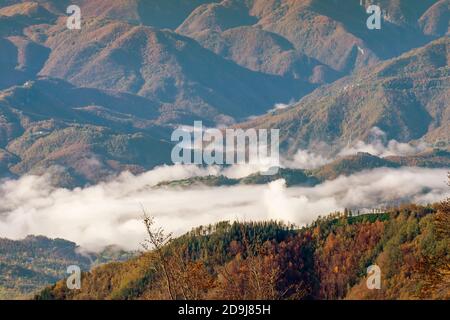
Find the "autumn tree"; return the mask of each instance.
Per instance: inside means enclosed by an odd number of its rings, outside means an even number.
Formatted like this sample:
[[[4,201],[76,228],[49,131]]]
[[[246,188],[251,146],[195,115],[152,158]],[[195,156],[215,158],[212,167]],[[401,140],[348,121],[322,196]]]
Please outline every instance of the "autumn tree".
[[[161,270],[165,280],[168,294],[171,300],[174,300],[176,297],[174,290],[173,278],[170,272],[169,263],[164,247],[171,241],[172,233],[166,234],[163,228],[159,227],[158,229],[153,228],[154,222],[154,217],[148,215],[143,208],[143,222],[145,226],[148,238],[140,245],[146,250],[153,250],[156,255],[155,264],[156,262],[157,269]]]
[[[168,296],[172,300],[178,299],[191,300],[203,299],[214,284],[213,278],[209,273],[202,260],[193,261],[189,257],[186,246],[172,243],[172,233],[166,234],[163,228],[154,228],[154,218],[150,216],[144,210],[143,221],[148,237],[141,245],[146,250],[154,252],[154,261],[156,268],[162,275]]]
[[[218,284],[216,290],[217,297],[222,299],[243,300],[278,300],[291,298],[296,299],[300,299],[304,297],[306,292],[303,287],[303,283],[286,278],[290,273],[290,269],[297,261],[289,261],[286,265],[287,258],[294,255],[282,255],[286,252],[275,241],[266,241],[263,243],[256,238],[251,241],[248,240],[247,234],[243,224],[241,226],[241,239],[240,243],[234,242],[230,244],[230,248],[234,251],[235,255],[233,259],[218,269]]]
[[[446,292],[446,298],[450,300],[450,218],[450,198],[448,198],[439,205],[433,221],[436,241],[442,243],[442,250],[431,255],[424,254],[418,268],[419,275],[425,279],[425,284],[419,294],[420,298],[429,298],[439,291]],[[450,184],[450,175],[449,177],[449,186]]]

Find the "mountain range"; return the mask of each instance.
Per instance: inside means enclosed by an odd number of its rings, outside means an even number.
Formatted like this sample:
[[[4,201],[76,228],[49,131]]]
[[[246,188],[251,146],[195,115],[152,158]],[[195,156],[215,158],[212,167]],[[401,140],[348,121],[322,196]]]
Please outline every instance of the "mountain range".
[[[448,116],[448,107],[450,75],[449,62],[449,38],[445,37],[434,41],[424,47],[410,51],[396,58],[383,62],[320,88],[285,110],[274,112],[241,125],[245,128],[262,127],[281,128],[281,143],[289,153],[293,153],[300,148],[318,151],[321,142],[333,145],[334,151],[338,151],[358,141],[368,141],[372,128],[377,127],[386,134],[386,139],[404,142],[416,142],[423,140],[433,145],[440,141],[448,142],[450,124]]]
[[[243,185],[264,185],[283,178],[287,186],[314,187],[342,177],[374,169],[415,167],[450,169],[450,23],[450,0],[140,0],[0,0],[0,193],[4,184],[31,175],[48,175],[59,192],[77,192],[113,179],[125,171],[138,175],[165,164],[171,164],[172,131],[181,126],[188,127],[201,120],[206,128],[279,129],[282,166],[274,177],[257,172],[231,178],[220,174],[162,181],[148,190],[220,187]],[[223,279],[224,270],[230,266],[236,283],[249,283],[251,266],[258,266],[264,283],[270,283],[266,270],[278,270],[276,288],[287,288],[289,284],[297,284],[285,292],[292,298],[416,298],[429,281],[420,271],[428,258],[444,261],[448,237],[440,239],[433,222],[443,208],[436,206],[394,208],[387,212],[355,217],[348,213],[331,215],[299,230],[271,222],[250,225],[224,222],[186,234],[167,247],[168,251],[183,248],[190,256],[188,260],[192,279],[175,267],[175,275],[195,288],[199,285],[198,297],[220,298],[281,298],[263,296],[250,290],[249,296]],[[111,247],[100,253],[82,254],[74,242],[36,235],[20,240],[0,239],[0,297],[28,297],[37,290],[64,277],[67,264],[78,264],[86,271],[99,263],[130,258],[131,254]],[[77,293],[66,292],[61,281],[36,296],[44,299],[83,298],[164,298],[160,276],[150,268],[154,253],[148,253],[123,263],[106,264],[85,275],[83,290]],[[390,271],[386,289],[377,296],[363,292],[363,273],[368,264],[375,261]],[[250,258],[241,229],[264,235],[266,259]],[[381,7],[381,30],[370,30],[366,24],[369,14],[365,11],[371,3]],[[81,10],[81,30],[68,29],[66,24],[68,5],[78,5]],[[448,286],[434,286],[428,297],[448,299]],[[262,244],[252,237],[254,247],[263,251]],[[8,212],[0,212],[0,223],[8,219]],[[290,269],[295,261],[303,273]],[[307,154],[307,163],[297,160]],[[156,288],[150,285],[152,279],[157,279]],[[349,247],[356,251],[346,256]]]
[[[65,11],[68,1],[30,1],[0,1],[0,23],[8,27],[0,28],[0,90],[0,174],[6,178],[29,173],[39,174],[54,167],[55,183],[68,187],[105,180],[124,170],[139,173],[170,161],[170,132],[178,125],[192,125],[194,120],[202,120],[206,126],[236,126],[246,128],[280,128],[283,155],[291,158],[299,148],[335,156],[340,150],[359,141],[369,141],[371,130],[376,126],[386,134],[385,139],[416,144],[424,142],[448,150],[449,128],[448,1],[423,1],[410,5],[404,1],[382,1],[383,25],[381,30],[368,30],[365,26],[367,1],[347,1],[343,4],[333,0],[313,1],[236,1],[142,1],[134,0],[114,2],[98,0],[72,2],[82,7],[82,30],[68,30],[65,25]],[[273,107],[281,104],[287,106],[280,110]]]

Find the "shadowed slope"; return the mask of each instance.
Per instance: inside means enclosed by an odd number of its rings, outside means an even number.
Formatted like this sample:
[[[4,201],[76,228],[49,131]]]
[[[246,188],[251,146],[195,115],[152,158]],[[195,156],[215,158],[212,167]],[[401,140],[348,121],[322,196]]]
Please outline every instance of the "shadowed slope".
[[[271,108],[273,104],[299,98],[312,87],[304,82],[250,71],[222,58],[203,48],[194,41],[176,34],[171,31],[135,26],[120,22],[104,22],[90,21],[82,31],[78,32],[67,31],[62,24],[52,28],[47,32],[52,35],[45,43],[53,49],[50,57],[40,74],[63,78],[77,85],[131,92],[163,102],[165,121],[191,122],[186,113],[191,113],[207,121],[228,122],[234,118],[241,118],[260,113]]]

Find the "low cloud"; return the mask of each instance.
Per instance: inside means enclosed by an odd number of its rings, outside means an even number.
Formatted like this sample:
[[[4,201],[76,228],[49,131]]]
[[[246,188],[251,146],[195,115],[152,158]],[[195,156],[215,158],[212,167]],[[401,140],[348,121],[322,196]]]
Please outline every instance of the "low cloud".
[[[322,153],[315,153],[308,150],[299,149],[293,157],[289,159],[283,159],[282,162],[286,167],[301,169],[315,169],[327,164],[341,157],[354,155],[360,152],[370,153],[371,154],[379,157],[398,156],[410,156],[418,154],[430,148],[430,145],[424,142],[419,142],[414,145],[407,143],[402,143],[395,140],[388,140],[386,133],[377,127],[373,127],[370,131],[369,137],[367,142],[362,141],[358,141],[347,147],[342,149],[336,156],[332,157],[329,152],[332,148],[324,143],[320,147],[326,151]]]
[[[268,113],[270,113],[285,109],[289,108],[292,104],[276,103],[278,104],[275,104],[273,108],[268,111]]]
[[[290,168],[303,169],[315,169],[327,164],[328,163],[333,161],[333,159],[328,157],[305,150],[300,149],[296,153],[293,158],[294,159],[288,160],[283,160],[283,164]]]
[[[266,114],[268,114],[276,112],[281,110],[286,109],[294,105],[295,104],[295,100],[292,100],[288,103],[275,103],[272,108],[266,111]],[[258,118],[262,115],[258,114],[260,115],[252,115],[247,117],[247,120],[253,120]]]
[[[198,226],[225,220],[260,220],[275,219],[302,225],[309,223],[321,215],[346,208],[365,210],[405,202],[425,203],[439,201],[448,196],[449,189],[446,183],[447,170],[410,168],[394,169],[379,169],[336,179],[313,187],[287,188],[282,179],[266,185],[222,187],[201,187],[185,189],[154,188],[156,184],[162,181],[225,173],[217,168],[204,169],[193,166],[164,166],[140,175],[123,174],[111,182],[71,190],[53,187],[49,176],[28,176],[4,182],[0,186],[0,233],[2,237],[17,239],[33,234],[64,238],[76,242],[86,249],[99,250],[108,245],[115,244],[127,249],[136,249],[145,236],[141,218],[141,204],[154,216],[158,224],[178,235]],[[237,174],[230,167],[228,173]]]
[[[375,127],[370,130],[369,142],[358,141],[350,147],[344,148],[339,154],[339,156],[343,156],[355,154],[359,152],[365,152],[379,157],[396,156],[408,156],[417,154],[424,151],[431,146],[424,142],[419,142],[418,144],[414,145],[407,143],[402,143],[395,140],[391,140],[387,141],[386,133],[377,127]]]

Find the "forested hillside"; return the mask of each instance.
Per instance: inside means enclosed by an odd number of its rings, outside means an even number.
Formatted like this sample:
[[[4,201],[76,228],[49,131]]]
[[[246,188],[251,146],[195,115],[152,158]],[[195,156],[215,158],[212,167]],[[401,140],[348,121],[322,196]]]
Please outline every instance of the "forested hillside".
[[[450,42],[449,37],[445,36],[423,47],[412,50],[398,57],[388,60],[322,87],[302,99],[292,107],[273,112],[240,125],[245,128],[282,128],[280,136],[282,146],[290,153],[295,153],[299,148],[306,149],[320,150],[321,142],[326,142],[335,150],[341,150],[348,144],[352,145],[356,141],[368,141],[373,127],[380,128],[387,136],[388,140],[393,139],[404,142],[418,141],[423,140],[433,144],[441,140],[448,141],[448,130],[447,113],[449,90],[449,52]]]
[[[84,252],[74,243],[63,239],[51,239],[41,236],[29,236],[22,240],[12,240],[0,238],[0,299],[23,298],[30,298],[35,293],[47,285],[55,282],[63,278],[67,275],[67,268],[71,265],[77,265],[83,270],[88,271],[92,266],[116,260],[124,260],[130,258],[131,254],[113,247],[107,248],[100,253]]]
[[[40,293],[36,299],[370,299],[449,299],[450,289],[450,202],[440,204],[425,206],[408,205],[378,213],[355,215],[348,210],[319,219],[310,225],[301,229],[273,222],[249,223],[232,223],[225,222],[212,226],[200,227],[183,236],[171,241],[166,245],[123,263],[107,264],[82,275],[82,290],[68,291],[63,280]],[[366,268],[374,263],[381,268],[381,290],[368,290],[366,286]],[[150,220],[150,239],[165,239],[161,230],[153,231]]]

